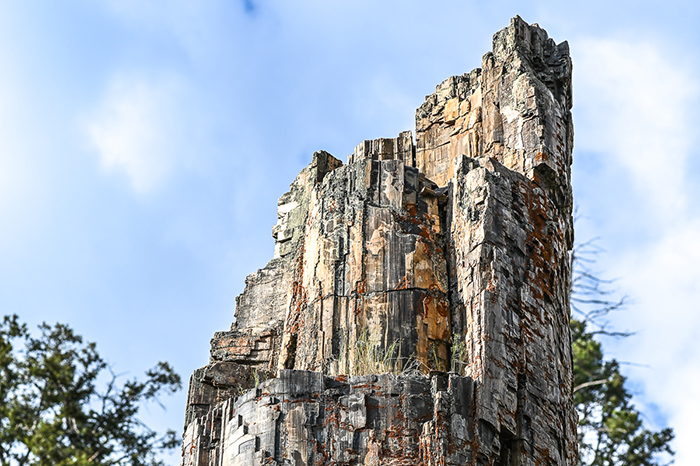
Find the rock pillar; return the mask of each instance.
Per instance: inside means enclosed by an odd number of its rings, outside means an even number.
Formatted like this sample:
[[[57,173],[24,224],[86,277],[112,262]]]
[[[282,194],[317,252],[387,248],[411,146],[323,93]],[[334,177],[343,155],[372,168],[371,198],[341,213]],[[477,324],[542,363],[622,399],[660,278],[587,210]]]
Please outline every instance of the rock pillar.
[[[416,112],[416,143],[410,132],[359,144],[346,164],[320,150],[278,202],[278,221],[273,229],[275,256],[266,267],[247,277],[245,291],[238,297],[234,323],[229,331],[217,332],[212,340],[210,363],[191,376],[183,448],[183,465],[324,464],[363,465],[574,465],[576,461],[576,417],[572,401],[572,358],[569,326],[570,254],[573,240],[570,171],[573,136],[571,113],[571,63],[566,42],[557,45],[544,30],[517,17],[493,38],[493,51],[484,56],[482,68],[444,81]]]

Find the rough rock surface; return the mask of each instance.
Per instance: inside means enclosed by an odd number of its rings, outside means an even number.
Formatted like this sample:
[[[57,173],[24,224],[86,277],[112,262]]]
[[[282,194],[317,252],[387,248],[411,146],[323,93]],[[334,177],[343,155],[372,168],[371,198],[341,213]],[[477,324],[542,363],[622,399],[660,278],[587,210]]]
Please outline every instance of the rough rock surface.
[[[361,143],[343,164],[327,152],[319,151],[278,202],[278,223],[274,226],[275,256],[266,267],[247,277],[245,290],[238,298],[232,330],[216,333],[212,341],[210,363],[191,376],[183,446],[183,465],[321,464],[366,465],[574,465],[576,458],[576,418],[572,400],[572,360],[569,321],[570,255],[573,239],[570,170],[573,135],[571,115],[571,63],[566,42],[558,45],[544,31],[515,17],[509,26],[494,36],[493,51],[484,56],[482,68],[444,81],[416,112],[416,145],[410,133]]]
[[[184,453],[184,464],[223,464],[228,465],[275,464],[277,458],[285,458],[292,464],[437,464],[435,453],[439,450],[446,459],[439,464],[464,464],[469,457],[475,436],[468,423],[473,393],[472,379],[454,374],[443,374],[428,378],[421,375],[394,375],[388,374],[328,377],[317,371],[282,370],[277,377],[269,380],[240,396],[227,398],[206,416],[198,417],[188,425],[186,435],[215,442],[222,447],[209,450],[187,447]],[[453,446],[447,453],[446,445]],[[443,424],[449,418],[450,425]]]

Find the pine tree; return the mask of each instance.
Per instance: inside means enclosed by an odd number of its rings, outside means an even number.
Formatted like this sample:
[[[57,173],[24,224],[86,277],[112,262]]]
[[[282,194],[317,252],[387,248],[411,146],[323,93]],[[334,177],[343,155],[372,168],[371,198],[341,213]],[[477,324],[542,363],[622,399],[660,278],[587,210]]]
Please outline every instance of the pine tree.
[[[606,318],[608,314],[627,306],[627,297],[618,298],[611,281],[599,278],[600,274],[592,270],[596,255],[601,252],[593,241],[578,246],[574,254],[574,275],[572,295],[572,308],[578,319],[571,319],[574,366],[574,400],[579,417],[578,435],[579,451],[579,464],[583,466],[657,466],[670,463],[673,453],[670,444],[674,437],[673,429],[667,428],[657,431],[650,430],[645,424],[642,415],[631,402],[632,395],[626,385],[626,378],[620,373],[620,364],[614,359],[606,360],[599,336],[628,337],[630,333],[611,330]]]
[[[48,465],[159,465],[156,455],[160,451],[175,448],[179,443],[173,430],[160,436],[142,423],[137,416],[141,403],[157,400],[160,394],[176,392],[181,386],[180,378],[167,363],[159,363],[146,373],[145,380],[128,380],[121,384],[97,351],[95,343],[84,343],[83,338],[65,324],[39,325],[40,335],[34,338],[16,315],[5,316],[0,326],[0,396],[4,402],[0,406],[0,466]],[[109,373],[103,391],[99,389],[102,373]]]

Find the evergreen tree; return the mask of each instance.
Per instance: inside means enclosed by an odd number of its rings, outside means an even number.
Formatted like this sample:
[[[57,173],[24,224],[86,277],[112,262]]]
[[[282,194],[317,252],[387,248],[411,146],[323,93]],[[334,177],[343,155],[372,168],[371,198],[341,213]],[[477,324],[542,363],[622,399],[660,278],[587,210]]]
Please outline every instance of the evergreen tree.
[[[121,384],[97,351],[95,343],[87,343],[66,324],[39,325],[40,335],[35,339],[16,315],[5,316],[0,326],[0,396],[3,402],[0,406],[0,466],[47,465],[161,465],[156,456],[159,451],[175,448],[179,443],[173,430],[160,437],[137,418],[140,404],[157,398],[161,393],[172,393],[181,388],[180,378],[167,363],[159,363],[146,373],[145,381],[129,380]],[[98,389],[98,378],[103,374],[108,375],[104,390]]]
[[[626,296],[616,299],[615,290],[611,286],[611,281],[601,279],[599,274],[590,269],[600,251],[592,241],[577,247],[574,256],[574,274],[572,298],[572,308],[579,319],[571,319],[574,366],[574,400],[579,417],[578,435],[579,451],[579,464],[583,466],[657,466],[670,463],[670,459],[674,453],[669,445],[675,435],[670,427],[655,432],[646,427],[642,415],[631,402],[632,395],[626,385],[626,378],[620,373],[620,364],[614,359],[606,360],[601,344],[596,338],[599,334],[614,337],[628,337],[630,333],[611,330],[606,319],[608,314],[625,306],[627,302]]]

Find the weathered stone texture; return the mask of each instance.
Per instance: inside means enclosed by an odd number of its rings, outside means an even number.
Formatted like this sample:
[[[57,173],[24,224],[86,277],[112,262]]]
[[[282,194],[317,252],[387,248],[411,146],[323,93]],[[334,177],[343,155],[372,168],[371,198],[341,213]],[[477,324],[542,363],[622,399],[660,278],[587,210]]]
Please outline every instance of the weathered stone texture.
[[[436,87],[436,92],[426,97],[425,102],[416,112],[416,165],[422,173],[442,187],[454,178],[455,162],[463,155],[474,158],[493,157],[508,168],[524,174],[531,179],[547,177],[549,183],[565,190],[566,201],[570,202],[570,169],[573,144],[573,127],[570,111],[572,105],[571,88],[571,62],[567,43],[556,44],[539,26],[529,25],[516,16],[511,22],[510,26],[494,35],[493,52],[484,55],[482,68],[463,75],[451,77]]]
[[[348,163],[351,164],[363,158],[369,158],[373,160],[397,160],[403,162],[405,166],[415,167],[415,148],[412,135],[410,131],[406,131],[399,134],[398,138],[384,138],[373,140],[366,140],[356,147],[353,153],[348,158]]]
[[[361,158],[357,162],[334,170],[313,191],[310,197],[306,233],[292,300],[285,325],[279,368],[315,370],[331,373],[352,373],[357,363],[355,356],[358,340],[378,341],[383,348],[395,341],[398,345],[399,367],[413,355],[428,367],[428,347],[433,348],[446,369],[449,337],[449,304],[447,298],[447,280],[439,204],[441,198],[433,192],[438,187],[413,168],[405,166],[402,161]]]
[[[489,158],[482,166],[476,160],[463,157],[457,168],[457,180],[452,191],[454,272],[457,285],[453,299],[453,332],[463,336],[467,349],[465,373],[476,381],[477,404],[475,414],[484,429],[488,428],[493,436],[499,436],[501,448],[509,448],[522,457],[516,464],[530,464],[538,458],[551,464],[566,464],[575,452],[576,419],[571,399],[572,375],[571,339],[568,331],[570,266],[566,231],[571,222],[557,215],[557,206],[536,183]],[[486,442],[479,447],[491,448]]]
[[[328,377],[319,372],[282,370],[278,377],[267,381],[238,398],[229,398],[215,408],[216,416],[202,417],[189,424],[184,436],[184,464],[200,465],[221,464],[233,466],[259,464],[327,464],[402,465],[429,464],[462,465],[470,455],[475,434],[467,427],[474,383],[468,377],[442,374],[428,378],[421,375],[382,375]],[[204,438],[209,442],[206,449],[196,442]]]
[[[278,221],[273,230],[276,254],[267,266],[246,278],[245,291],[238,297],[234,325],[212,338],[210,364],[194,372],[190,381],[182,465],[322,464],[365,465],[573,465],[576,458],[576,419],[572,401],[572,360],[569,324],[570,252],[573,240],[570,170],[573,135],[571,116],[571,64],[566,43],[556,45],[541,28],[516,18],[494,37],[493,51],[484,56],[482,68],[444,81],[416,112],[416,145],[409,130],[394,138],[365,141],[356,147],[346,166],[326,152],[319,151],[278,202]]]

